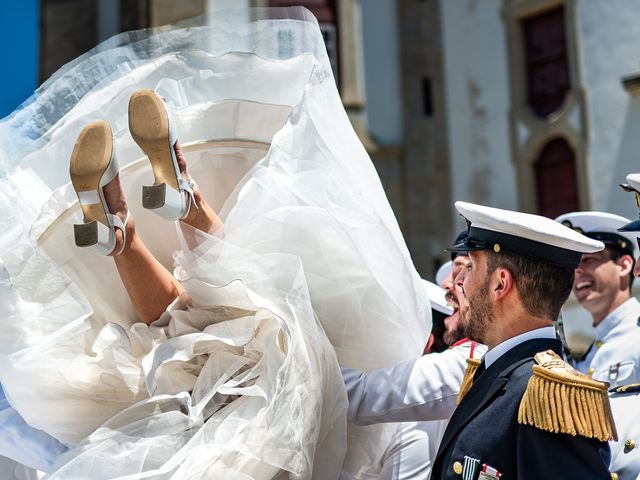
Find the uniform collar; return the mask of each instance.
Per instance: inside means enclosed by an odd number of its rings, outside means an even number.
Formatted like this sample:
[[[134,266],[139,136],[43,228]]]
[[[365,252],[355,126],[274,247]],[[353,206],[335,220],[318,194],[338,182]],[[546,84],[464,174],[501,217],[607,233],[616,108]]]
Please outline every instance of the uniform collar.
[[[469,342],[471,342],[472,341],[468,338],[464,338],[460,340],[453,344],[450,348],[453,348]]]
[[[552,339],[556,338],[555,328],[553,326],[549,326],[528,331],[508,339],[504,341],[488,351],[483,357],[486,368],[487,368],[499,358],[514,347],[528,340],[541,338],[545,339],[547,338]]]
[[[626,301],[606,316],[595,328],[595,340],[601,340],[612,330],[626,318],[631,318],[635,322],[640,314],[640,302],[634,297],[632,297]]]

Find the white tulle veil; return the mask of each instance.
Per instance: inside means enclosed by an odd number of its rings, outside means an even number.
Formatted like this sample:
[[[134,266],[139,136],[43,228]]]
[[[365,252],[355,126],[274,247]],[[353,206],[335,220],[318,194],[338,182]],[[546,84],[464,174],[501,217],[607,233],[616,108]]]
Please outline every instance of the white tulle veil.
[[[222,11],[172,27],[119,34],[62,68],[14,113],[0,122],[0,375],[8,399],[28,423],[72,447],[55,465],[49,478],[266,478],[355,478],[364,476],[388,435],[384,427],[348,428],[345,420],[346,398],[338,363],[367,370],[420,355],[430,328],[430,308],[372,163],[355,134],[342,107],[318,26],[309,12],[301,8]],[[140,235],[156,257],[184,284],[186,293],[150,328],[138,322],[110,258],[92,255],[74,246],[71,225],[82,219],[68,176],[68,161],[76,136],[87,122],[103,118],[111,123],[125,192]],[[153,88],[165,98],[174,115],[191,172],[226,226],[211,236],[158,218],[140,207],[140,186],[152,182],[150,167],[128,132],[126,111],[130,94],[140,88]]]

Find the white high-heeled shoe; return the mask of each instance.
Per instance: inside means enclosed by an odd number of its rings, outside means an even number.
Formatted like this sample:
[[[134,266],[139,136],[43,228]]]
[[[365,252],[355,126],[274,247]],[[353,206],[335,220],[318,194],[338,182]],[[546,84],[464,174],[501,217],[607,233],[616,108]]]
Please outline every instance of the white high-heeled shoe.
[[[74,146],[70,161],[70,178],[77,195],[84,217],[84,224],[74,224],[74,232],[75,242],[78,247],[89,248],[96,253],[107,255],[112,254],[117,255],[121,253],[126,243],[126,225],[129,219],[129,211],[123,223],[117,215],[111,213],[105,199],[103,188],[118,174],[119,170],[113,146],[112,129],[106,121],[94,121],[84,127],[78,137]],[[116,228],[122,229],[124,241],[118,252],[114,252],[116,244]]]
[[[193,189],[195,184],[191,178],[185,180],[181,175],[175,153],[174,146],[177,140],[177,133],[170,114],[162,98],[154,90],[144,89],[133,93],[130,99],[128,110],[130,132],[133,138],[147,156],[151,164],[154,176],[154,186],[143,186],[143,207],[151,210],[163,217],[170,220],[182,219],[188,215],[191,204],[195,204]]]

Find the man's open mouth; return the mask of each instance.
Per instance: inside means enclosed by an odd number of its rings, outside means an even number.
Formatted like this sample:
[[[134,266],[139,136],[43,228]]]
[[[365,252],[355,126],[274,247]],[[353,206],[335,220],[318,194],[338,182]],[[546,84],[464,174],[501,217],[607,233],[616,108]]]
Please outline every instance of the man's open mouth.
[[[593,282],[589,281],[582,281],[584,282],[580,282],[575,285],[575,290],[578,291],[579,291],[591,288],[593,284]]]

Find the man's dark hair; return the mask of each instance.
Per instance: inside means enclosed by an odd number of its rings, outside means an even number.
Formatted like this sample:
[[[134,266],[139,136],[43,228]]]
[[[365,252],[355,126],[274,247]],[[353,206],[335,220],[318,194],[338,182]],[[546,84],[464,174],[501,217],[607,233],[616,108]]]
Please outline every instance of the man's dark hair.
[[[498,268],[504,268],[510,271],[514,279],[523,306],[527,312],[534,316],[545,317],[555,321],[558,317],[562,306],[566,301],[571,291],[574,279],[574,269],[546,264],[531,258],[506,252],[499,252],[487,251],[487,273],[492,273]]]
[[[635,277],[633,273],[635,265],[635,259],[633,255],[628,251],[616,246],[610,245],[605,244],[605,250],[609,252],[610,259],[615,262],[624,255],[628,255],[632,258],[633,262],[630,274],[629,275],[629,290],[631,290]]]

